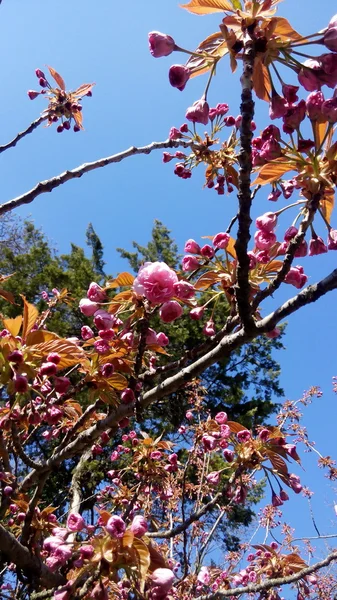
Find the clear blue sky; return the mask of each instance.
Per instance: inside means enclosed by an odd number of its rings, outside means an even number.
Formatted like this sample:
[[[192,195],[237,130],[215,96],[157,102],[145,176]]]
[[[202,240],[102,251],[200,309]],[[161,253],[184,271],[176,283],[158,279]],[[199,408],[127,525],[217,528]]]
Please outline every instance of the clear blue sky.
[[[41,129],[1,156],[1,202],[27,191],[38,182],[82,163],[112,154],[134,144],[139,145],[167,138],[169,127],[183,123],[186,107],[200,97],[205,82],[202,77],[191,81],[182,94],[168,85],[167,72],[172,62],[183,62],[184,57],[178,55],[159,60],[153,59],[148,52],[147,31],[155,30],[170,33],[180,45],[191,48],[217,28],[219,16],[196,17],[180,9],[177,0],[156,0],[121,2],[110,0],[71,2],[60,0],[56,3],[43,0],[4,0],[1,6],[0,35],[3,89],[0,109],[1,143],[6,142],[38,116],[44,105],[44,98],[28,101],[26,90],[36,88],[35,68],[49,64],[58,70],[72,89],[85,82],[96,82],[92,99],[84,99],[83,106],[85,132],[56,134],[55,128]],[[125,269],[114,249],[119,246],[130,248],[132,239],[144,244],[148,241],[154,218],[161,219],[171,230],[181,250],[186,238],[213,234],[225,228],[235,211],[235,195],[218,197],[215,192],[202,189],[203,172],[195,173],[190,181],[183,181],[174,176],[172,165],[162,165],[161,153],[131,158],[120,164],[96,171],[40,197],[32,204],[18,211],[21,216],[30,215],[62,253],[68,251],[70,242],[84,246],[86,226],[90,220],[104,243],[109,272]],[[310,434],[324,454],[336,455],[336,399],[332,392],[331,379],[337,372],[335,343],[337,330],[336,292],[290,318],[285,341],[287,349],[278,356],[282,369],[282,381],[287,397],[295,400],[309,385],[320,384],[325,395],[305,412]],[[278,13],[292,20],[292,25],[304,34],[324,28],[336,10],[335,1],[285,0]],[[311,467],[316,459],[304,456],[303,482],[319,489],[312,500],[318,523],[325,531],[331,530],[333,491],[321,474]],[[227,102],[235,116],[238,112],[239,98],[238,74],[231,77],[227,62],[223,61],[210,94],[210,103]],[[336,266],[337,253],[331,252],[327,256],[301,260],[312,283]],[[295,514],[300,534],[314,534],[305,501],[296,497],[292,502],[291,515]],[[262,192],[255,200],[254,216],[273,209]],[[257,109],[257,129],[262,129],[267,123],[267,104]],[[294,288],[286,285],[274,301],[280,302],[294,293]]]

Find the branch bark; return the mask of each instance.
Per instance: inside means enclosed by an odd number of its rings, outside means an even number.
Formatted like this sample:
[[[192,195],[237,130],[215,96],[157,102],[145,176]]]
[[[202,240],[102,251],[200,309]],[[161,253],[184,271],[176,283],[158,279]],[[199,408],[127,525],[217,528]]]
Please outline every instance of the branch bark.
[[[34,121],[23,131],[18,133],[11,141],[4,145],[0,146],[0,154],[10,148],[15,147],[18,142],[26,136],[31,133],[43,122],[48,118],[45,116],[40,116],[39,118]]]
[[[238,261],[237,268],[237,274],[236,297],[239,315],[244,327],[248,331],[254,331],[255,327],[255,323],[251,313],[250,298],[249,269],[250,260],[247,253],[250,237],[250,226],[252,222],[250,212],[252,201],[251,183],[252,161],[252,148],[251,143],[253,134],[251,129],[251,125],[254,114],[254,103],[252,93],[252,82],[255,54],[254,41],[249,37],[245,43],[243,59],[243,72],[241,78],[241,84],[242,88],[240,113],[242,117],[242,121],[240,131],[240,139],[241,149],[239,155],[239,161],[240,165],[239,174],[239,184],[238,199],[239,203],[238,220],[238,231],[235,246]]]
[[[165,148],[190,147],[193,143],[181,140],[168,140],[161,142],[153,142],[147,146],[139,147],[133,146],[126,150],[116,154],[87,163],[82,164],[72,170],[68,170],[50,179],[38,183],[36,186],[26,193],[0,205],[0,216],[5,213],[25,204],[31,203],[36,197],[44,193],[52,191],[61,185],[73,179],[80,178],[82,175],[91,171],[111,164],[120,162],[128,157],[140,154],[150,154],[152,151]]]

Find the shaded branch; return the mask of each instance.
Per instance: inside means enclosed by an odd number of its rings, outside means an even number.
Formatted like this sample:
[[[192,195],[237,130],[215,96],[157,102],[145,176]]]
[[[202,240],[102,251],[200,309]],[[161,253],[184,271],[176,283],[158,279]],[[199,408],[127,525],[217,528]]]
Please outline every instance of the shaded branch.
[[[39,583],[48,589],[64,584],[66,581],[61,574],[54,573],[45,565],[41,563],[37,557],[32,555],[30,551],[19,542],[12,533],[8,531],[0,524],[0,543],[1,551],[8,561],[13,563],[21,570],[27,574],[30,579],[35,578]]]
[[[34,121],[23,131],[18,133],[13,140],[12,140],[6,144],[0,146],[0,153],[4,152],[5,151],[10,148],[15,147],[18,142],[26,136],[34,131],[41,123],[47,119],[47,116],[40,116],[39,118]]]
[[[239,203],[238,220],[238,231],[235,246],[238,261],[237,270],[236,300],[241,321],[247,331],[254,331],[255,323],[251,313],[250,298],[249,270],[250,260],[247,253],[250,236],[250,228],[252,221],[250,214],[252,200],[251,183],[252,161],[252,148],[251,143],[253,135],[251,125],[254,114],[254,103],[252,93],[252,82],[255,51],[253,40],[247,39],[244,46],[243,65],[243,72],[240,80],[242,88],[240,112],[242,119],[240,130],[240,139],[241,149],[238,157],[240,166],[239,173],[238,198]]]
[[[294,574],[283,577],[268,580],[264,582],[243,587],[230,589],[199,597],[199,600],[219,600],[226,597],[230,597],[239,596],[243,594],[255,593],[295,582],[321,569],[337,559],[337,551],[334,551],[321,561],[309,566]]]
[[[128,157],[140,154],[149,154],[154,150],[167,148],[188,147],[193,143],[181,140],[167,140],[162,142],[153,142],[147,146],[139,147],[133,146],[126,150],[116,154],[87,163],[85,163],[71,170],[68,170],[48,180],[40,182],[33,188],[29,191],[15,198],[0,205],[0,215],[26,204],[31,203],[35,198],[44,193],[50,192],[61,185],[73,179],[79,178],[84,174],[94,170],[111,164],[120,162]]]

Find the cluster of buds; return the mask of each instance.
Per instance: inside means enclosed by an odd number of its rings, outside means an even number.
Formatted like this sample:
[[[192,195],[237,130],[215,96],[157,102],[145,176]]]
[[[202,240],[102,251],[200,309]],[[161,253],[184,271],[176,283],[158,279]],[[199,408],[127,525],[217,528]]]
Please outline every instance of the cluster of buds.
[[[50,74],[58,86],[54,87],[49,82],[44,72],[37,68],[35,73],[39,81],[39,85],[43,89],[39,92],[34,90],[28,90],[28,97],[32,100],[41,94],[47,96],[49,103],[48,107],[43,111],[42,115],[47,117],[48,125],[55,123],[60,123],[56,126],[58,134],[66,130],[70,130],[74,121],[73,131],[78,132],[83,129],[82,122],[82,109],[81,100],[83,96],[92,96],[92,88],[94,84],[83,84],[78,89],[73,92],[67,92],[63,78],[52,68],[48,66]]]

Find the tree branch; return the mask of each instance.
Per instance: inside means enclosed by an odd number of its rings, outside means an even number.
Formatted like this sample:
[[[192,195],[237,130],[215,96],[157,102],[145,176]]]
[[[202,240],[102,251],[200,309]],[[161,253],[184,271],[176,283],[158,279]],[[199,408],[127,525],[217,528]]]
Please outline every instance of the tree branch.
[[[2,554],[8,559],[8,561],[13,563],[20,569],[27,574],[30,578],[35,577],[39,582],[42,585],[48,589],[64,584],[66,581],[62,575],[53,572],[45,565],[40,562],[37,557],[33,556],[29,550],[18,542],[12,533],[8,531],[0,524],[0,545]]]
[[[36,186],[26,193],[0,205],[0,215],[26,204],[30,203],[38,196],[44,193],[53,191],[56,188],[70,180],[82,177],[82,175],[91,171],[111,164],[120,162],[128,157],[140,154],[149,154],[154,150],[168,148],[189,147],[194,143],[182,140],[168,140],[161,142],[153,142],[147,146],[139,147],[133,146],[126,150],[111,156],[105,157],[92,162],[82,164],[72,170],[68,170],[50,179],[38,183]]]
[[[294,574],[287,576],[268,580],[261,583],[250,585],[244,587],[229,589],[212,594],[201,596],[200,595],[199,600],[221,600],[222,598],[238,596],[245,594],[255,593],[288,584],[298,581],[306,576],[319,570],[337,559],[337,551],[334,551],[321,561],[309,566]]]
[[[39,118],[34,121],[23,131],[18,133],[11,141],[4,145],[0,146],[0,154],[10,148],[15,147],[18,142],[27,135],[33,132],[41,123],[47,119],[47,116],[40,116]]]
[[[250,298],[249,269],[250,260],[247,253],[250,237],[250,226],[252,222],[250,212],[252,202],[251,183],[252,161],[252,151],[251,142],[253,135],[251,127],[252,120],[254,116],[254,103],[252,93],[252,82],[255,54],[254,41],[249,38],[245,43],[243,59],[243,72],[241,78],[241,84],[242,88],[240,113],[242,117],[242,121],[240,131],[240,141],[241,147],[239,155],[239,161],[240,165],[239,174],[238,201],[239,199],[238,224],[238,231],[235,246],[238,261],[237,268],[237,274],[236,297],[239,315],[244,326],[247,331],[254,331],[255,327],[255,323],[251,313]]]

